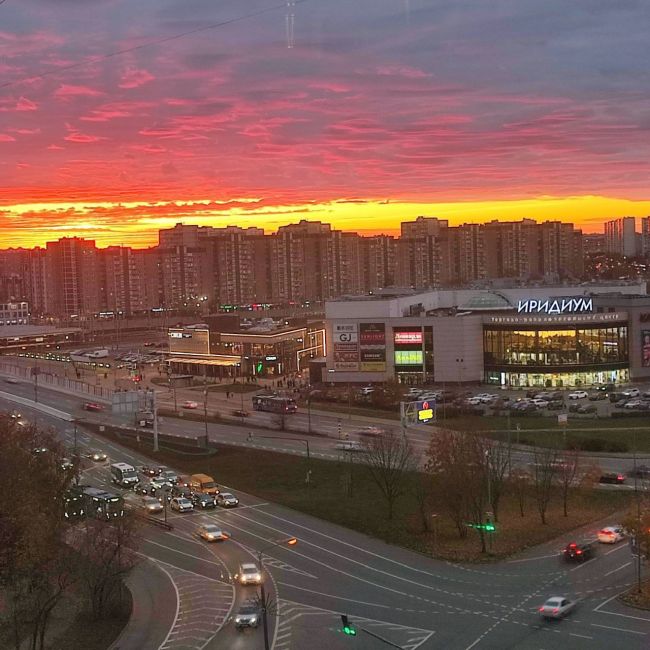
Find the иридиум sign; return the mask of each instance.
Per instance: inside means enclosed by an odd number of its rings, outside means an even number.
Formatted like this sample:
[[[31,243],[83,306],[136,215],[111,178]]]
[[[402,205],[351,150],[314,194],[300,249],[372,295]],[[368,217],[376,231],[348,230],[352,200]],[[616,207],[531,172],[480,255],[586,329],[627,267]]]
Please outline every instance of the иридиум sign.
[[[592,298],[587,298],[580,297],[576,298],[538,299],[519,300],[517,309],[518,313],[560,314],[571,313],[581,313],[593,311],[593,302]]]

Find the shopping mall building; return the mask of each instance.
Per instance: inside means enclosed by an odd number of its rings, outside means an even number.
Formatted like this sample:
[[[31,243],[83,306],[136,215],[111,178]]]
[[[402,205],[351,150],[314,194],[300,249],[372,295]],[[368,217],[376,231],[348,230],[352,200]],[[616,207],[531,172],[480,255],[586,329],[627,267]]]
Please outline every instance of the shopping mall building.
[[[436,290],[419,293],[400,290],[385,291],[378,295],[352,297],[328,302],[326,306],[327,363],[323,375],[323,381],[361,383],[395,380],[409,384],[434,383],[482,383],[507,387],[563,387],[650,380],[650,301],[645,282],[634,283],[520,287],[496,290],[477,289]]]

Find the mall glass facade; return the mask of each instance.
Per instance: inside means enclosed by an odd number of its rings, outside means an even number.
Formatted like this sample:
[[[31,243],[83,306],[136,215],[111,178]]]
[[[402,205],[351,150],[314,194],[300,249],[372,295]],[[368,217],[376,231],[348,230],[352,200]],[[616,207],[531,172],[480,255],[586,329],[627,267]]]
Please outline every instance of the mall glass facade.
[[[600,383],[622,383],[628,381],[628,330],[626,324],[597,325],[590,325],[552,328],[485,325],[484,330],[484,364],[487,383],[516,386],[585,386]]]

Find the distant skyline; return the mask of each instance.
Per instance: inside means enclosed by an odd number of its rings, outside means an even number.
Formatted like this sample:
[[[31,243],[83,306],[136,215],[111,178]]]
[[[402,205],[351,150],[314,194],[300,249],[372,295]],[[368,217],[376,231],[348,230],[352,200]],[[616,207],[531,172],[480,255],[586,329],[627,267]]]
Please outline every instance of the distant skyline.
[[[301,219],[328,221],[341,230],[395,234],[401,222],[422,215],[448,219],[451,224],[529,218],[570,222],[588,232],[602,232],[602,222],[617,217],[650,215],[650,71],[649,12],[641,0],[581,3],[527,0],[364,0],[296,1],[292,48],[287,46],[284,0],[226,0],[216,6],[212,0],[20,0],[0,4],[0,247],[33,246],[71,234],[95,239],[99,245],[122,244],[139,247],[155,244],[157,231],[180,222],[216,226],[260,226],[268,232]]]

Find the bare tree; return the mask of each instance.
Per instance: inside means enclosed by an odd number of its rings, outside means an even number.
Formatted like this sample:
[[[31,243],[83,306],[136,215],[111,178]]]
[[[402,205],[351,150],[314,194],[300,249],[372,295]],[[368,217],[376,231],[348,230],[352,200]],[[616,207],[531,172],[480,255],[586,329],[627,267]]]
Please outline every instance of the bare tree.
[[[498,514],[500,502],[506,482],[506,478],[510,467],[511,459],[511,450],[510,445],[500,441],[486,441],[484,455],[486,463],[487,479],[489,482],[489,487],[490,503],[494,517],[494,521],[498,523]]]
[[[127,515],[107,522],[86,519],[83,533],[70,540],[81,556],[80,582],[86,594],[92,617],[98,619],[106,615],[122,588],[122,581],[137,563],[137,557],[134,549],[137,544],[137,529],[135,518]]]
[[[557,462],[557,452],[554,448],[535,447],[533,457],[534,460],[532,470],[533,484],[536,504],[542,524],[546,525],[546,514],[552,493]]]
[[[365,458],[370,475],[384,497],[388,507],[388,519],[392,520],[394,512],[394,506],[397,499],[404,494],[408,487],[408,473],[416,468],[416,463],[412,448],[407,438],[401,435],[397,435],[391,431],[378,436],[365,444]]]
[[[580,458],[580,454],[579,450],[571,450],[563,453],[558,462],[556,475],[562,493],[563,503],[563,508],[564,516],[568,517],[568,502],[570,491],[577,481],[579,474]]]
[[[510,472],[508,483],[515,494],[521,517],[525,517],[525,508],[527,492],[531,482],[531,476],[525,471],[520,469],[516,469]]]
[[[413,478],[411,485],[411,492],[416,501],[420,518],[422,532],[428,532],[430,528],[429,525],[429,518],[430,502],[432,494],[432,478],[429,473],[415,472]]]

